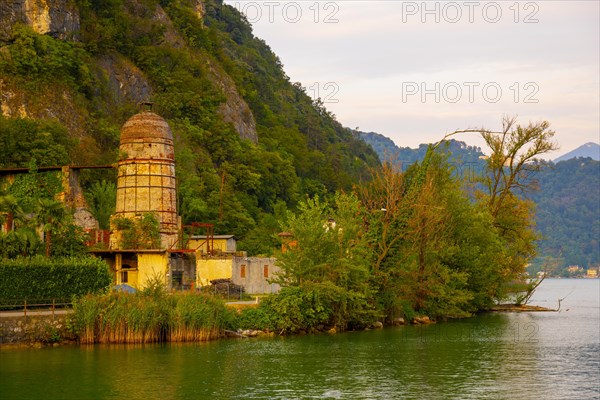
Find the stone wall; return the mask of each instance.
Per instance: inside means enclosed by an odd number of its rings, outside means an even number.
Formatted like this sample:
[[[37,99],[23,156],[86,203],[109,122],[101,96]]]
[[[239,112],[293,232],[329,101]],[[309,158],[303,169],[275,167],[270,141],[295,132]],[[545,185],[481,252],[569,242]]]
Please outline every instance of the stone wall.
[[[22,315],[18,316],[0,316],[0,345],[7,344],[31,344],[35,343],[46,344],[56,343],[67,340],[75,340],[76,338],[70,330],[67,321],[68,314],[63,313],[54,315],[29,315],[26,317]]]

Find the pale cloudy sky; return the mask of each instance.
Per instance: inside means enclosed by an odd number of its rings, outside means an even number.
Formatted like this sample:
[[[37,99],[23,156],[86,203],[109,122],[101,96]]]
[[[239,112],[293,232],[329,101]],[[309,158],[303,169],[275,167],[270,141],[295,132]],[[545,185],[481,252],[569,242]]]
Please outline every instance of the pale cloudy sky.
[[[549,120],[561,147],[552,158],[571,150],[586,142],[600,142],[600,104],[599,24],[600,10],[598,1],[360,1],[229,1],[225,2],[241,10],[253,25],[255,35],[263,39],[280,58],[291,81],[300,81],[312,97],[321,97],[343,125],[365,131],[375,131],[391,138],[397,145],[415,147],[420,143],[437,141],[453,130],[484,126],[495,130],[500,129],[502,115],[517,115],[521,125],[530,121]],[[480,139],[473,134],[455,137],[470,144],[482,146]]]

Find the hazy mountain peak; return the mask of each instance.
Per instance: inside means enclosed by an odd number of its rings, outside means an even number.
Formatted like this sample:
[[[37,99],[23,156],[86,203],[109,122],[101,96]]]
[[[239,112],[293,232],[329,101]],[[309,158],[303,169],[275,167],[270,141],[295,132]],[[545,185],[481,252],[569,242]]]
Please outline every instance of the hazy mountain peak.
[[[596,143],[592,142],[588,142],[569,152],[559,157],[554,160],[555,163],[579,157],[588,157],[599,162],[600,158],[600,145]]]

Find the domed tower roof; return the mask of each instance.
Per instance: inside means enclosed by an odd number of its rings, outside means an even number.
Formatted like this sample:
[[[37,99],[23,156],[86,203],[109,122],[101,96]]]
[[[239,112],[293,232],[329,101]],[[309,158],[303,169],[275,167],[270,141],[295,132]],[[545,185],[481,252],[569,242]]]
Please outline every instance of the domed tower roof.
[[[173,136],[169,126],[163,118],[156,114],[150,111],[143,111],[131,117],[122,127],[120,139],[121,144],[143,141],[173,142]]]

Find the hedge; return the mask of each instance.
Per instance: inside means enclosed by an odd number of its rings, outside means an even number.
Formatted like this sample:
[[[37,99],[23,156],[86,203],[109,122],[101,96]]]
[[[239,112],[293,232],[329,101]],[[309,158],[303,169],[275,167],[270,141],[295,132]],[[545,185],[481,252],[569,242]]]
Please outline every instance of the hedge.
[[[56,299],[69,300],[76,296],[80,296],[90,293],[98,293],[104,291],[112,282],[112,277],[108,266],[103,260],[94,257],[78,258],[56,258],[50,259],[42,257],[33,257],[35,258],[8,260],[0,260],[0,304],[9,304],[15,300],[26,300],[30,301]]]

